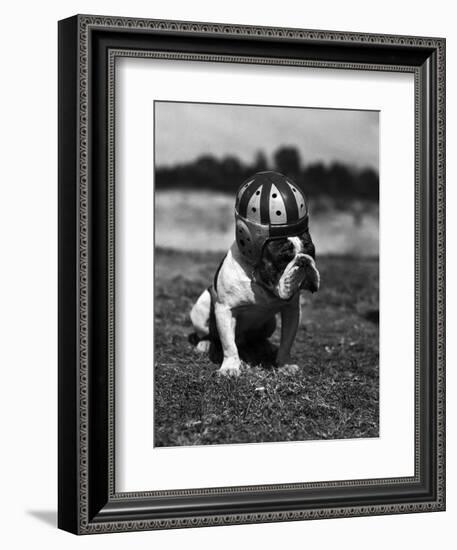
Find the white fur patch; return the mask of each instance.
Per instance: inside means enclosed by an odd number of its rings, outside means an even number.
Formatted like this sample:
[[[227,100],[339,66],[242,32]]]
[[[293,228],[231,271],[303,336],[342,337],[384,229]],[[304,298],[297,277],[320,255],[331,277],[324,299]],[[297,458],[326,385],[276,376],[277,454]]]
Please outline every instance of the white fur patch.
[[[286,267],[277,285],[277,290],[278,296],[282,299],[290,299],[298,290],[305,277],[306,271],[304,267],[300,267],[296,265],[296,259],[304,255],[298,254]]]
[[[195,331],[199,337],[203,337],[209,335],[209,322],[211,301],[211,297],[209,291],[205,290],[200,296],[197,301],[194,305],[190,313],[190,317]]]
[[[295,255],[299,254],[303,252],[303,245],[302,241],[299,237],[295,236],[296,237],[288,237],[288,240],[293,244],[295,251]]]

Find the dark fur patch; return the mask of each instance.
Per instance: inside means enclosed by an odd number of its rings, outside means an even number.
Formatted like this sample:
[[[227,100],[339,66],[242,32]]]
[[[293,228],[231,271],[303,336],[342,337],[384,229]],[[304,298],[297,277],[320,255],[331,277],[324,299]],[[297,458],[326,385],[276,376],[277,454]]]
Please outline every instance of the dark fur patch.
[[[299,236],[303,244],[303,252],[308,255],[312,257],[315,261],[315,247],[313,242],[312,241],[309,231],[308,231]]]

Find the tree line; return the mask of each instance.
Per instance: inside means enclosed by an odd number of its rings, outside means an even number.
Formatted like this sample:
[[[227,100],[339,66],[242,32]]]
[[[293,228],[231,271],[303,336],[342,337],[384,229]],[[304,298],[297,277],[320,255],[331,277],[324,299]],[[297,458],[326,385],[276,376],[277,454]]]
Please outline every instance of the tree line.
[[[156,167],[155,182],[158,189],[184,188],[207,189],[233,194],[244,180],[257,172],[264,170],[276,170],[293,179],[302,189],[308,197],[328,196],[334,199],[346,201],[356,199],[368,201],[379,201],[379,179],[377,171],[370,168],[357,169],[341,162],[334,162],[328,165],[321,162],[304,165],[297,147],[284,146],[279,148],[274,154],[270,163],[263,152],[259,152],[252,163],[246,163],[234,156],[229,156],[219,159],[211,155],[204,155],[191,162],[170,166]]]

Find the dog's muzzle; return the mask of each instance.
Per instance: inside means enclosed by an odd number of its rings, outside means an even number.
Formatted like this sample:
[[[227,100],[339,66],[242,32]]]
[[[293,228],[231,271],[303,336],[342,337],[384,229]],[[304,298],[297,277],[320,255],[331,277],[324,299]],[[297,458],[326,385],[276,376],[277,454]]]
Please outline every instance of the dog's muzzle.
[[[277,291],[278,295],[281,299],[288,300],[297,292],[302,288],[314,292],[318,290],[319,286],[319,274],[315,266],[314,260],[308,255],[304,254],[298,254],[286,267],[277,285]]]
[[[278,283],[277,288],[278,296],[282,299],[286,300],[292,297],[299,289],[306,275],[305,268],[305,262],[302,254],[299,254],[287,265]]]

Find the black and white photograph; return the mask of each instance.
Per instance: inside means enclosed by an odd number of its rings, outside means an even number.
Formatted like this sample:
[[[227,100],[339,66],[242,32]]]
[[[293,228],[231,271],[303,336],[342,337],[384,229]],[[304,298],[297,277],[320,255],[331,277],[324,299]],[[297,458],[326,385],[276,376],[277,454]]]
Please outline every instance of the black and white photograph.
[[[154,317],[154,447],[160,447],[365,438],[379,438],[379,111],[283,106],[154,101],[154,194],[155,206],[154,237]]]
[[[375,6],[361,0],[341,2],[167,0],[31,2],[4,3],[3,18],[2,100],[2,336],[2,547],[8,550],[134,550],[162,548],[169,550],[280,550],[287,545],[322,550],[395,550],[404,545],[416,550],[449,550],[455,537],[457,480],[451,469],[457,450],[456,372],[457,340],[451,336],[457,327],[457,257],[451,235],[457,234],[456,135],[454,101],[457,79],[457,48],[453,3],[386,0]]]

